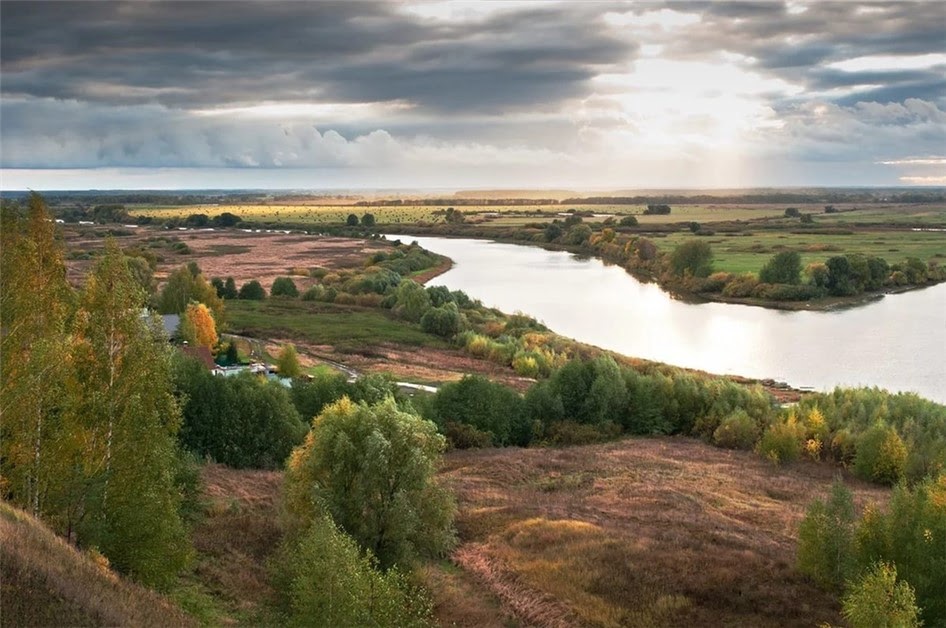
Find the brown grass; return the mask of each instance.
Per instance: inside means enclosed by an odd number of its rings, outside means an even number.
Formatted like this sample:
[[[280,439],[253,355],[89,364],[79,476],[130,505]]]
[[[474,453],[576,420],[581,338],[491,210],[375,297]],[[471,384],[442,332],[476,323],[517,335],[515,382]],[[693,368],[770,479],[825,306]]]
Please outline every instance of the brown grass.
[[[198,556],[194,576],[202,588],[224,604],[226,617],[220,619],[226,623],[267,623],[274,596],[267,569],[267,560],[277,548],[282,536],[278,523],[278,505],[282,476],[279,472],[230,469],[221,465],[207,464],[202,469],[206,514],[194,531],[192,539]]]
[[[803,463],[788,469],[773,468],[750,453],[720,450],[690,439],[658,438],[565,449],[455,451],[447,456],[442,475],[456,491],[460,508],[457,522],[462,543],[453,556],[454,562],[473,575],[502,601],[505,608],[526,624],[546,626],[573,625],[610,626],[707,625],[805,626],[840,621],[837,601],[808,582],[795,570],[796,529],[811,498],[828,492],[835,470],[825,464]],[[853,482],[858,501],[886,499],[887,491]]]
[[[62,626],[93,625],[128,626],[186,626],[195,624],[181,610],[157,593],[125,580],[57,536],[42,523],[26,513],[0,501],[0,621],[5,626]]]
[[[206,278],[233,276],[238,287],[250,280],[259,280],[268,292],[275,277],[291,275],[300,292],[315,283],[314,279],[298,276],[298,270],[320,267],[332,270],[362,267],[367,257],[377,251],[389,251],[389,246],[372,240],[277,233],[247,233],[240,231],[170,231],[161,229],[140,227],[134,230],[134,235],[121,237],[117,240],[123,248],[146,247],[148,237],[173,237],[187,244],[193,252],[183,255],[166,248],[153,250],[162,258],[155,275],[161,282],[173,270],[191,261],[197,262]],[[69,225],[64,231],[69,251],[98,251],[104,247],[104,239],[90,236],[90,230]],[[78,286],[94,262],[90,260],[66,260],[70,281]]]

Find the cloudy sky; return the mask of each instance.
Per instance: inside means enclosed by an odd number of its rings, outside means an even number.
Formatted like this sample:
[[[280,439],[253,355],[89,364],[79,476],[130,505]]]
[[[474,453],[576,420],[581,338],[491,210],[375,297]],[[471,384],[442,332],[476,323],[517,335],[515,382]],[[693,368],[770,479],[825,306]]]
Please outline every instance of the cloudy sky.
[[[574,189],[842,185],[946,185],[946,3],[934,2],[637,2],[444,1],[428,2],[4,2],[0,3],[0,161],[3,189],[168,188],[366,188],[549,187]]]

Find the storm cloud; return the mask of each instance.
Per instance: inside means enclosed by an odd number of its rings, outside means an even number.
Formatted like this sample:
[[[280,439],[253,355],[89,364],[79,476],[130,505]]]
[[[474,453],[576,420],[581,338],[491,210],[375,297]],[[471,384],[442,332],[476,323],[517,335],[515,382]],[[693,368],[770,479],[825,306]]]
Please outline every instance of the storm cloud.
[[[651,186],[686,184],[701,163],[721,158],[750,165],[754,180],[726,180],[727,185],[777,184],[777,172],[817,172],[817,163],[834,162],[838,184],[893,183],[929,173],[929,167],[910,160],[936,158],[946,151],[946,10],[939,2],[667,2],[663,3],[491,2],[5,2],[0,3],[0,132],[3,169],[185,168],[316,169],[409,173],[424,170],[425,182],[449,171],[451,180],[487,181],[516,172],[528,186],[569,177],[568,185],[629,185],[632,174]]]

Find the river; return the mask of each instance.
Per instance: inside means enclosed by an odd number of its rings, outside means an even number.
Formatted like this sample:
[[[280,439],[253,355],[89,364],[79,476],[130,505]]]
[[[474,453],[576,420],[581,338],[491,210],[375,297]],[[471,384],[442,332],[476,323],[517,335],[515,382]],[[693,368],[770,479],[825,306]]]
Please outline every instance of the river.
[[[829,390],[836,386],[878,386],[893,391],[911,391],[946,404],[946,284],[882,298],[864,306],[827,312],[770,310],[758,307],[718,303],[691,304],[673,298],[654,284],[643,284],[619,267],[564,252],[482,240],[388,235],[388,239],[416,240],[422,247],[453,259],[454,268],[432,280],[431,284],[462,290],[485,304],[509,312],[521,311],[536,318],[558,333],[617,353],[720,374],[732,374],[783,381],[796,387]]]

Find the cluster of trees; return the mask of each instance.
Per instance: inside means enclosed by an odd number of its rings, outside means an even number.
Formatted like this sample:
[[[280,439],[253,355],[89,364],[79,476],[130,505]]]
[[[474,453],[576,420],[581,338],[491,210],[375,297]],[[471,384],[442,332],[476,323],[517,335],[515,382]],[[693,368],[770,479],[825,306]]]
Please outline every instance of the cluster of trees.
[[[285,386],[247,372],[225,377],[212,374],[203,364],[179,353],[173,360],[171,381],[182,412],[182,420],[179,436],[181,445],[202,459],[207,458],[234,468],[250,468],[273,469],[281,467],[293,447],[301,443],[306,428]]]
[[[851,492],[837,480],[827,500],[813,500],[799,529],[798,568],[825,589],[844,593],[843,613],[855,628],[879,626],[938,626],[946,623],[946,599],[943,576],[946,572],[946,474],[936,479],[926,479],[911,487],[901,484],[895,488],[886,511],[870,505],[858,518]]]
[[[772,398],[759,388],[749,388],[721,379],[705,379],[679,372],[663,373],[659,372],[645,373],[619,365],[610,357],[603,356],[590,360],[574,360],[555,370],[550,378],[534,383],[523,397],[511,389],[478,376],[468,376],[458,382],[445,385],[426,402],[415,402],[420,412],[435,421],[456,447],[549,444],[557,445],[580,444],[613,438],[621,434],[681,434],[710,437],[725,418],[739,411],[747,413],[756,423],[764,423],[775,414]]]
[[[430,623],[431,605],[429,599],[404,576],[419,558],[443,556],[455,543],[453,524],[455,506],[451,495],[433,480],[445,442],[432,423],[399,408],[391,397],[374,404],[356,404],[346,397],[324,408],[314,421],[304,444],[294,450],[288,462],[284,494],[290,529],[280,553],[285,558],[277,563],[293,624],[424,626]]]
[[[666,204],[648,204],[646,208],[643,212],[644,215],[669,215],[671,212],[671,207]]]
[[[360,224],[365,227],[371,227],[375,225],[375,216],[370,213],[364,213],[360,219],[356,214],[353,213],[348,215],[345,223],[349,226],[357,226]]]
[[[0,355],[2,420],[0,447],[4,497],[40,517],[58,532],[83,547],[96,547],[114,567],[154,587],[168,587],[191,553],[182,520],[182,473],[187,461],[175,442],[181,416],[171,392],[170,351],[159,322],[140,315],[148,297],[132,274],[126,257],[111,239],[78,294],[67,284],[62,245],[41,197],[32,194],[26,212],[3,210],[1,231],[3,276],[0,292]]]
[[[925,264],[917,258],[910,258],[901,263],[891,265],[883,258],[858,254],[832,256],[823,263],[813,263],[802,269],[800,253],[793,251],[783,251],[775,254],[758,273],[737,274],[713,271],[713,253],[709,244],[699,239],[685,241],[668,254],[660,253],[652,241],[643,237],[633,238],[622,245],[612,239],[592,236],[587,242],[605,258],[623,264],[628,270],[645,273],[659,279],[663,285],[695,293],[716,294],[734,298],[753,298],[779,301],[788,300],[807,300],[829,296],[852,296],[893,286],[921,285],[946,280],[946,268],[935,264]]]

